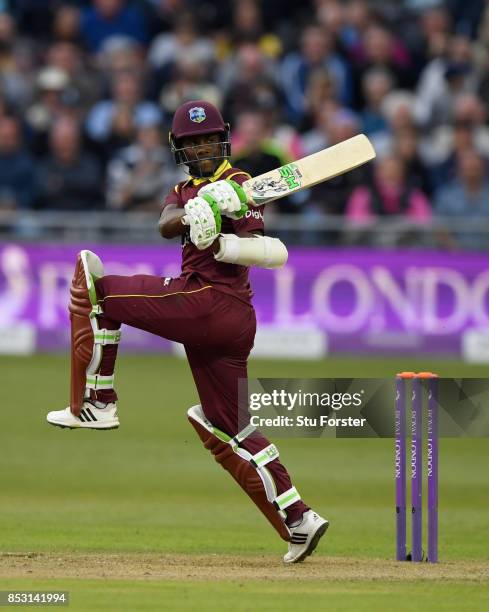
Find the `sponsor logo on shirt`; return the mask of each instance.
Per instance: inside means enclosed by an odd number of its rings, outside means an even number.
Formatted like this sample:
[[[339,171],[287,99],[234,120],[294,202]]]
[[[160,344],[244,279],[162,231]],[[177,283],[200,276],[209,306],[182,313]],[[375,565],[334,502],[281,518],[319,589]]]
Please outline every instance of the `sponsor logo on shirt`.
[[[257,220],[264,220],[262,212],[258,210],[249,210],[245,213],[245,217],[248,218],[253,218]]]

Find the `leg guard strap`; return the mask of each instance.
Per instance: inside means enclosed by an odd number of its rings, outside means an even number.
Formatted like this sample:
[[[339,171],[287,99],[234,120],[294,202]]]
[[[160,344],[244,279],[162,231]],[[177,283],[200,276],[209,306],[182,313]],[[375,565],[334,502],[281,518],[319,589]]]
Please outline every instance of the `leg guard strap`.
[[[96,374],[92,375],[87,374],[86,381],[86,388],[88,389],[99,390],[112,389],[114,381],[114,376],[104,376]]]
[[[284,510],[291,505],[296,502],[300,500],[301,498],[297,491],[295,487],[293,487],[286,491],[274,499],[273,503],[277,510]]]
[[[241,442],[252,433],[256,430],[256,427],[250,424],[245,427],[242,431],[237,433],[233,438],[229,439],[229,444],[233,447],[238,446],[240,442]]]
[[[111,344],[119,344],[121,336],[121,331],[119,330],[98,329],[94,334],[94,344],[103,346]]]
[[[251,457],[250,462],[255,468],[263,467],[264,466],[271,461],[279,457],[279,453],[278,450],[274,444],[270,444],[259,452]]]
[[[286,517],[284,509],[301,498],[294,487],[278,496],[275,483],[270,473],[266,468],[266,464],[280,456],[277,449],[272,443],[254,456],[244,449],[237,446],[235,442],[237,437],[242,435],[245,430],[233,438],[217,429],[208,421],[199,405],[191,408],[188,412],[189,421],[196,430],[204,445],[214,456],[217,462],[227,470],[254,502],[285,541],[290,540],[290,532],[284,521]],[[241,440],[245,439],[256,428],[252,428]]]

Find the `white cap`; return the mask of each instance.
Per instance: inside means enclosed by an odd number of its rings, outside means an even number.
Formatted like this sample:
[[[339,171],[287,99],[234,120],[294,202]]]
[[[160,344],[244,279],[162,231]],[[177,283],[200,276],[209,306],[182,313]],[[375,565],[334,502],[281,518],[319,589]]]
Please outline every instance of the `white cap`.
[[[53,66],[49,66],[44,68],[38,73],[37,84],[39,88],[49,90],[63,90],[69,85],[69,75],[63,70]]]

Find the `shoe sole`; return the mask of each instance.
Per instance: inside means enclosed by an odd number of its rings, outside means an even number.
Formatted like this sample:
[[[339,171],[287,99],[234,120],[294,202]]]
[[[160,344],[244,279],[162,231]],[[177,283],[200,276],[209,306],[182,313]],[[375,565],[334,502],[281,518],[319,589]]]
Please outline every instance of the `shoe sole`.
[[[107,426],[102,426],[98,427],[94,426],[89,427],[81,425],[79,426],[73,426],[47,421],[50,425],[61,428],[74,430],[77,429],[89,429],[97,431],[111,430],[119,428],[119,424],[115,424]]]
[[[320,526],[312,538],[310,543],[306,550],[296,559],[287,563],[291,564],[294,563],[299,563],[303,561],[314,552],[321,538],[326,532],[329,526],[329,522],[327,521],[322,525]]]

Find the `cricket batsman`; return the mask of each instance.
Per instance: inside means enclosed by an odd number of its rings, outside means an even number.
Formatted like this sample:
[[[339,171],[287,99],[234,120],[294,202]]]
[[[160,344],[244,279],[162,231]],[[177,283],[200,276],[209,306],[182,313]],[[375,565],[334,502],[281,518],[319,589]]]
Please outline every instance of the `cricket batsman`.
[[[230,128],[216,107],[205,101],[184,102],[175,113],[170,134],[170,146],[177,164],[186,167],[189,179],[177,185],[164,201],[159,226],[161,237],[169,239],[182,236],[182,273],[177,279],[143,275],[125,276],[105,275],[101,258],[86,249],[78,255],[70,292],[71,348],[71,380],[70,407],[47,414],[49,424],[68,428],[113,429],[119,426],[114,385],[114,369],[123,323],[184,345],[201,403],[188,409],[188,419],[204,446],[237,482],[288,545],[285,563],[301,562],[313,552],[329,524],[304,503],[280,460],[277,448],[250,424],[246,406],[244,423],[238,408],[238,380],[247,378],[247,361],[254,342],[256,323],[248,274],[249,265],[277,269],[287,261],[287,249],[280,240],[265,236],[262,207],[248,212],[247,199],[241,184],[251,177],[230,164]]]

